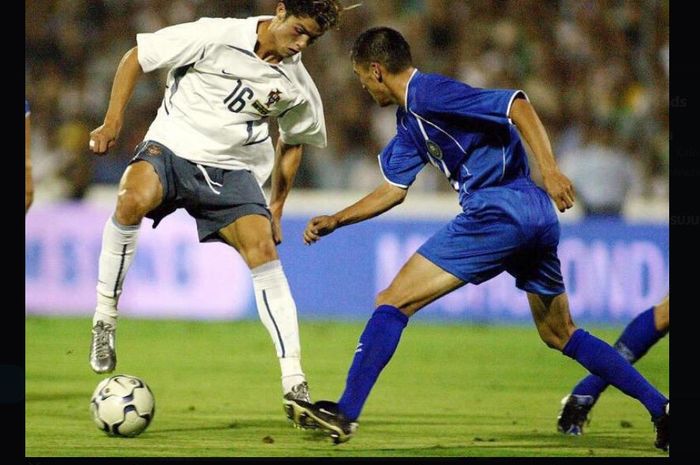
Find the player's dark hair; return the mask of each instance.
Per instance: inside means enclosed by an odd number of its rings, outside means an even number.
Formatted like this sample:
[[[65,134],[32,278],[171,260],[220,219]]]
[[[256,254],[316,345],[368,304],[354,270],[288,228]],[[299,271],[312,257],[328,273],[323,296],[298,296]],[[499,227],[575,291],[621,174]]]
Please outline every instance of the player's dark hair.
[[[288,16],[305,17],[313,18],[318,24],[322,31],[325,32],[338,24],[340,15],[344,8],[338,0],[281,0],[285,5]]]
[[[351,52],[351,59],[357,64],[368,65],[372,62],[378,62],[385,66],[390,73],[397,73],[403,71],[412,65],[412,58],[409,44],[399,32],[393,29],[386,27],[375,27],[364,32],[356,39]]]

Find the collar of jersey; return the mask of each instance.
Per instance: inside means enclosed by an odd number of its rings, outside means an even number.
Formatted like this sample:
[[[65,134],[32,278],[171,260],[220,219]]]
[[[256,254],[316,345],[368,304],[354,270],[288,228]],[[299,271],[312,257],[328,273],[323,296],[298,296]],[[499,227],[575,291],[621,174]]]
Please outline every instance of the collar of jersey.
[[[285,58],[279,63],[275,64],[266,62],[255,54],[254,50],[257,39],[257,26],[259,22],[269,20],[274,18],[274,16],[266,15],[261,15],[245,18],[250,23],[246,25],[250,27],[245,36],[247,41],[246,44],[248,50],[261,62],[271,66],[279,66],[285,64],[290,64],[299,60],[301,56],[300,52],[291,57]]]

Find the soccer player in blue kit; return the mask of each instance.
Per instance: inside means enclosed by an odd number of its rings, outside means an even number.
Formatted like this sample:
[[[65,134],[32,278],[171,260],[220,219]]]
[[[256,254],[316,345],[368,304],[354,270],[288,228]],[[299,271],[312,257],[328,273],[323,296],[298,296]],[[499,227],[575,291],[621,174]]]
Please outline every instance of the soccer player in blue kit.
[[[335,214],[311,218],[303,234],[305,243],[311,244],[340,227],[370,219],[401,203],[419,171],[429,163],[441,171],[458,193],[462,212],[435,234],[407,261],[388,288],[378,294],[375,309],[361,336],[347,378],[345,389],[338,402],[320,401],[313,404],[300,400],[293,403],[297,415],[308,415],[338,443],[349,440],[358,427],[358,417],[373,385],[393,354],[410,317],[430,302],[468,283],[479,284],[505,271],[516,277],[516,286],[526,292],[537,330],[544,343],[581,363],[585,368],[641,402],[650,413],[657,432],[655,447],[669,448],[669,401],[611,346],[573,324],[557,255],[560,227],[548,194],[561,212],[573,206],[575,193],[569,179],[559,171],[544,127],[523,91],[478,89],[444,76],[420,73],[413,65],[409,45],[399,32],[386,27],[368,29],[357,38],[351,53],[353,68],[362,85],[380,106],[397,105],[397,133],[379,155],[379,163],[385,182],[361,200]],[[520,134],[530,146],[541,172],[546,193],[531,180],[525,151]]]

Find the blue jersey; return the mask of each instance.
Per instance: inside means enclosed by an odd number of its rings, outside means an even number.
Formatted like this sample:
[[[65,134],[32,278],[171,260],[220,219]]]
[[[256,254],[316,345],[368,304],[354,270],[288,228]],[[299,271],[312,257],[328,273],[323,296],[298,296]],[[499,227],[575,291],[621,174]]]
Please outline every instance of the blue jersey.
[[[397,134],[378,156],[384,179],[395,185],[408,189],[420,171],[428,162],[439,169],[458,192],[463,211],[419,248],[416,252],[465,283],[479,284],[505,271],[516,277],[516,286],[528,292],[543,295],[558,295],[565,290],[558,257],[559,223],[548,195],[530,179],[527,156],[518,132],[507,115],[515,98],[528,98],[521,90],[479,89],[443,76],[415,71],[407,83],[406,106],[397,109]],[[486,189],[506,185],[508,189]]]
[[[406,107],[400,107],[397,111],[397,134],[379,155],[380,166],[386,181],[406,189],[413,183],[419,171],[428,163],[432,164],[446,176],[454,189],[458,191],[461,206],[469,195],[479,189],[508,184],[519,179],[529,180],[529,170],[527,156],[518,133],[508,116],[514,98],[527,98],[524,92],[515,90],[479,89],[441,75],[419,73],[417,69],[407,83]]]

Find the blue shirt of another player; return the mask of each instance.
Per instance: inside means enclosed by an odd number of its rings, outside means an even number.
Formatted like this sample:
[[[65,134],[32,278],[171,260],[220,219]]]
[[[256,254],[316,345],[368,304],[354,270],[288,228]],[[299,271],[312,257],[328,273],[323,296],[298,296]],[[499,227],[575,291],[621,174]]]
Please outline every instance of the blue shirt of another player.
[[[406,108],[399,107],[397,111],[397,133],[379,155],[379,162],[385,179],[392,184],[406,188],[413,183],[419,171],[428,163],[432,164],[446,176],[454,189],[458,191],[461,206],[470,194],[479,189],[509,184],[518,179],[529,180],[529,171],[527,156],[518,133],[508,116],[513,101],[518,97],[527,98],[524,92],[517,90],[479,89],[441,75],[420,73],[416,70],[407,84]]]

